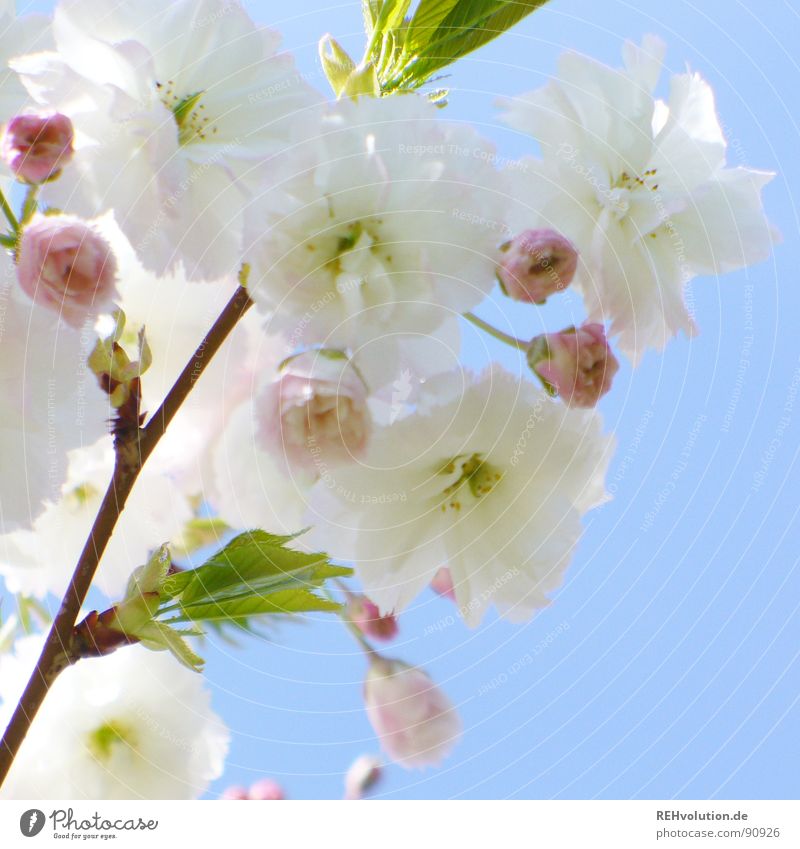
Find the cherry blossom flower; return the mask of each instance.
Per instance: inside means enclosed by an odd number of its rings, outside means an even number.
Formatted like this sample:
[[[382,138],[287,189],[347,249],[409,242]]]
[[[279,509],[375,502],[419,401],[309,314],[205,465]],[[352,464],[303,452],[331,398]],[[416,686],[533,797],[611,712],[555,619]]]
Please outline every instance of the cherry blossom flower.
[[[54,10],[53,27],[56,49],[18,58],[13,64],[39,105],[67,114],[77,130],[73,166],[59,180],[44,187],[43,196],[52,204],[91,218],[113,208],[119,224],[147,268],[162,273],[182,263],[189,278],[211,280],[236,271],[241,258],[241,209],[251,187],[247,176],[254,164],[286,146],[303,129],[306,110],[321,99],[305,83],[289,57],[279,53],[279,35],[254,25],[239,3],[226,0],[180,0],[166,4],[153,0],[121,0],[110,6],[102,0],[62,0]]]
[[[314,138],[272,167],[287,175],[276,191],[267,192],[248,206],[245,225],[245,257],[252,267],[250,289],[257,304],[270,315],[270,324],[296,344],[355,350],[376,339],[401,333],[425,334],[435,331],[448,315],[463,313],[481,301],[491,288],[498,244],[504,240],[504,196],[501,179],[492,165],[492,148],[468,126],[443,120],[439,110],[420,96],[409,96],[337,102],[323,118]]]
[[[58,498],[67,476],[69,451],[92,443],[108,431],[109,403],[85,364],[94,338],[60,321],[54,313],[32,301],[19,290],[13,261],[3,252],[0,256],[0,302],[2,309],[0,328],[0,451],[4,463],[0,480],[0,534],[29,527],[45,509],[46,503]]]
[[[106,657],[84,660],[64,670],[56,679],[23,744],[0,794],[5,799],[193,799],[203,795],[210,782],[221,775],[229,743],[229,731],[210,707],[210,695],[203,678],[178,663],[170,654],[154,652],[140,646],[129,646]],[[42,643],[41,638],[33,637],[18,641],[15,654],[0,657],[0,724],[4,726],[23,688]]]
[[[340,559],[352,561],[366,593],[384,613],[402,610],[434,577],[443,562],[448,564],[459,609],[467,623],[475,626],[492,603],[511,621],[524,621],[548,603],[547,593],[558,587],[581,534],[581,515],[606,499],[604,480],[614,441],[601,433],[601,421],[597,412],[570,409],[527,382],[523,383],[495,366],[454,392],[451,385],[463,382],[463,374],[456,374],[445,387],[434,379],[428,383],[431,401],[421,411],[376,431],[364,462],[337,470],[334,487],[320,482],[313,487],[308,521],[314,524],[308,541]]]
[[[773,174],[744,167],[726,166],[726,141],[717,115],[712,87],[695,71],[672,76],[668,100],[657,99],[654,92],[660,76],[665,46],[657,37],[647,36],[640,47],[627,42],[623,50],[624,68],[615,69],[570,51],[560,58],[557,77],[540,89],[503,101],[503,120],[514,128],[540,141],[543,160],[524,159],[515,169],[511,189],[517,199],[517,219],[529,226],[532,197],[540,220],[567,236],[582,255],[575,281],[583,296],[591,321],[611,321],[611,330],[624,352],[637,361],[646,348],[663,349],[669,339],[681,330],[691,336],[697,329],[682,296],[686,282],[698,275],[723,273],[762,261],[769,256],[775,235],[762,209],[761,191]]]

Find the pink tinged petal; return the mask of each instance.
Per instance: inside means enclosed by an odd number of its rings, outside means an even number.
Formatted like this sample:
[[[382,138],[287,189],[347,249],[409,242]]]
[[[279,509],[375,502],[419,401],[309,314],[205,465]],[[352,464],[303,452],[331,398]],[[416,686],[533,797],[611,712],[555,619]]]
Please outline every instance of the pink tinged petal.
[[[395,761],[407,768],[438,764],[450,751],[461,737],[461,722],[453,706],[442,691],[438,689],[424,671],[395,660],[377,658],[372,661],[365,684],[365,702],[368,717],[386,752]]]
[[[71,120],[64,115],[57,113],[50,115],[24,114],[12,118],[6,128],[0,147],[2,158],[20,180],[34,184],[42,183],[56,176],[60,171],[72,158],[74,133]]]
[[[116,260],[108,242],[88,224],[74,217],[64,215],[46,216],[37,214],[23,230],[18,257],[17,276],[22,290],[33,300],[59,313],[67,323],[79,327],[91,316],[96,315],[116,297]]]
[[[249,799],[248,791],[245,787],[233,785],[225,789],[221,795],[222,800],[245,800]]]
[[[570,406],[586,408],[595,406],[601,397],[609,391],[619,365],[606,339],[604,326],[596,323],[587,323],[580,327],[538,337],[532,341],[528,354],[529,365],[542,380]]]
[[[249,789],[249,800],[285,800],[285,793],[281,785],[273,779],[265,778],[254,783]]]
[[[385,642],[391,641],[397,636],[399,629],[396,617],[391,613],[382,615],[377,605],[364,596],[352,596],[348,603],[347,612],[349,620],[353,622],[365,636]]]
[[[289,469],[320,476],[327,467],[345,465],[363,457],[372,431],[372,422],[367,403],[367,390],[357,372],[345,357],[317,351],[309,351],[290,360],[277,380],[265,388],[257,402],[258,438],[263,449],[282,459]]]
[[[438,594],[454,601],[456,597],[451,572],[447,567],[441,567],[436,573],[430,583],[431,589]]]
[[[540,304],[544,303],[548,297],[568,287],[574,278],[577,269],[578,252],[567,238],[551,229],[525,230],[502,247],[502,256],[497,271],[498,280],[505,294],[517,301]]]

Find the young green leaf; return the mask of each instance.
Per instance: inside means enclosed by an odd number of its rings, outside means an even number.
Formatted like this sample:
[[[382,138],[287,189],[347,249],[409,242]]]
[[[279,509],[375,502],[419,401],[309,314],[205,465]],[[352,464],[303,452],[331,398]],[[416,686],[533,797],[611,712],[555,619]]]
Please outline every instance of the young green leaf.
[[[362,0],[362,10],[366,35],[368,40],[372,37],[376,24],[379,19],[382,4],[382,0]]]
[[[406,42],[406,47],[409,53],[419,53],[435,31],[446,17],[461,0],[421,0],[409,24]]]
[[[308,554],[285,547],[294,537],[272,535],[262,531],[254,531],[240,535],[198,568],[170,576],[163,582],[161,615],[170,615],[169,622],[235,618],[263,613],[288,613],[332,609],[330,602],[315,595],[312,590],[321,586],[327,579],[352,574],[349,568],[332,565],[324,554]]]
[[[545,4],[548,0],[458,0],[435,29],[428,28],[429,37],[416,47],[418,57],[411,70],[414,82],[420,84],[429,78],[432,74],[496,38]]]
[[[347,84],[347,82],[356,66],[354,61],[334,38],[330,34],[326,34],[320,41],[318,47],[320,59],[327,78],[336,96],[340,97]]]
[[[417,14],[422,13],[419,22],[416,14],[411,22],[406,42],[404,69],[392,79],[382,80],[384,91],[420,87],[436,72],[499,36],[534,11],[545,4],[546,0],[446,0],[440,5],[450,7],[434,26],[440,6],[434,0],[420,4]]]
[[[382,36],[386,33],[399,27],[404,23],[406,15],[411,4],[411,0],[384,0],[379,13],[372,36],[374,42],[378,36]]]
[[[341,608],[339,604],[319,595],[308,589],[298,586],[261,595],[257,594],[242,594],[238,596],[211,600],[204,603],[197,602],[181,608],[180,612],[163,622],[167,625],[192,622],[208,622],[241,621],[253,616],[266,615],[335,611]]]

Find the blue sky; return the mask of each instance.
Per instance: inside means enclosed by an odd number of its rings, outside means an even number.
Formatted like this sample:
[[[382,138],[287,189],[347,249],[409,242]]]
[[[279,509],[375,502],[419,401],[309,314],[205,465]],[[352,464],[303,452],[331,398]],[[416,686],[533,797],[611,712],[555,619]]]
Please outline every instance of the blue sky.
[[[543,84],[563,49],[573,48],[618,65],[622,40],[657,32],[668,44],[667,67],[679,73],[687,64],[711,81],[730,143],[729,161],[779,172],[766,192],[767,208],[784,239],[770,262],[720,279],[700,278],[691,285],[700,336],[673,342],[663,356],[649,355],[634,373],[626,364],[602,406],[607,428],[616,431],[619,447],[608,478],[616,499],[591,515],[577,555],[552,605],[526,626],[512,626],[491,617],[475,632],[454,621],[452,605],[428,592],[401,619],[401,636],[390,653],[426,667],[459,707],[465,727],[465,739],[440,769],[414,773],[390,766],[377,795],[392,798],[797,798],[800,793],[798,569],[798,435],[800,431],[800,372],[797,213],[792,186],[800,184],[797,125],[799,76],[789,35],[798,27],[798,6],[779,0],[751,8],[739,2],[690,2],[554,0],[505,37],[452,68],[449,113],[478,124],[506,156],[536,151],[497,124],[492,104],[497,96],[515,94]],[[340,797],[343,772],[358,754],[378,750],[360,700],[364,663],[354,643],[332,617],[284,627],[270,642],[248,640],[238,649],[213,643],[205,648],[214,703],[235,733],[226,776],[213,789],[270,775],[279,779],[293,798]],[[324,85],[316,59],[316,41],[328,30],[358,54],[363,41],[359,4],[305,0],[291,17],[284,2],[251,0],[245,4],[256,20],[278,27],[313,83]],[[533,311],[502,306],[520,337],[537,333],[543,318],[553,330],[572,318],[563,305]],[[464,360],[477,368],[488,359],[484,339],[466,328]],[[517,369],[515,357],[490,344],[489,351]]]

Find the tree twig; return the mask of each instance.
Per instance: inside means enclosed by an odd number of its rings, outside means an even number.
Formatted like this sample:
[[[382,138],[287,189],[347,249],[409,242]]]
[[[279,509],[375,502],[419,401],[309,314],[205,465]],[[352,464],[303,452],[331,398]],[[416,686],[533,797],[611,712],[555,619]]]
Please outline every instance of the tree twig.
[[[200,376],[239,320],[253,304],[245,288],[240,285],[166,396],[163,402],[144,427],[133,431],[129,437],[117,440],[114,471],[91,530],[77,563],[70,583],[46,639],[37,663],[0,742],[0,786],[5,779],[31,725],[53,682],[61,671],[72,662],[71,646],[74,627],[102,556],[139,473]]]

